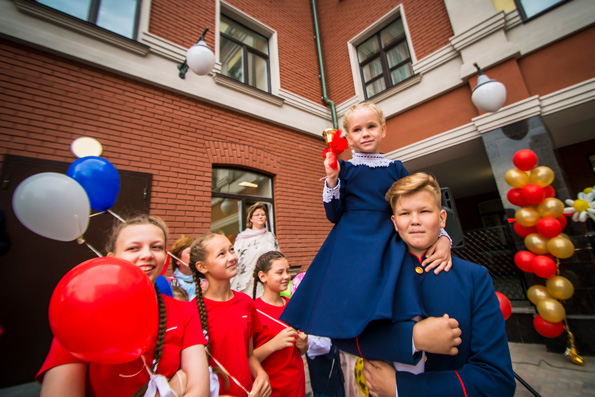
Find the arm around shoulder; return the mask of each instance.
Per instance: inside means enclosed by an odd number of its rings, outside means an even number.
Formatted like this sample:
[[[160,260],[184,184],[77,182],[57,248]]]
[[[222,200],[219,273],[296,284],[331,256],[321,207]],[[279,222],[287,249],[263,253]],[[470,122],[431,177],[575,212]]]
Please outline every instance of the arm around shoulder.
[[[87,365],[82,363],[69,363],[54,367],[46,371],[44,375],[42,385],[40,397],[62,396],[65,397],[84,397],[86,380]]]

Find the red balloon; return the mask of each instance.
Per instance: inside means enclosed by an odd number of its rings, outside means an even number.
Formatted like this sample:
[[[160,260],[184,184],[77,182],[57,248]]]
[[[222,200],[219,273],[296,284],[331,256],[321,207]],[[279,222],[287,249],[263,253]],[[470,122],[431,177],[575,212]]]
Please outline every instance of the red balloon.
[[[545,197],[544,188],[538,185],[530,183],[526,185],[522,188],[522,195],[525,201],[529,204],[535,205],[541,203]]]
[[[510,317],[512,309],[511,303],[507,297],[507,296],[499,292],[496,292],[499,301],[500,309],[503,315],[505,320],[506,320]]]
[[[546,279],[555,276],[557,272],[557,268],[556,264],[552,259],[547,256],[543,255],[537,255],[533,260],[533,272],[538,276]]]
[[[106,364],[113,364],[129,362],[141,356],[156,338],[158,325],[158,307],[155,289],[152,283],[140,268],[125,260],[111,257],[102,257],[83,262],[71,270],[60,280],[51,297],[49,311],[49,320],[52,331],[61,344],[75,356],[85,361]]]
[[[524,272],[533,273],[533,261],[536,255],[531,252],[527,251],[520,251],[515,254],[514,261],[517,266]]]
[[[519,236],[524,238],[533,233],[537,233],[536,227],[535,226],[527,227],[522,225],[517,222],[514,225],[514,229],[517,234]]]
[[[533,151],[526,149],[518,150],[513,157],[513,162],[516,167],[524,171],[528,171],[534,168],[537,164],[538,160],[537,155]]]
[[[522,189],[520,188],[513,188],[508,191],[507,196],[508,199],[511,204],[522,207],[527,205],[530,203],[527,203],[522,194]]]
[[[561,322],[554,323],[546,320],[541,317],[541,315],[537,315],[533,321],[534,327],[538,333],[545,337],[550,338],[554,338],[560,336],[564,331],[564,324]]]
[[[567,226],[568,220],[567,222],[567,217],[564,215],[559,216],[561,217],[556,218],[560,223],[563,229]]]
[[[558,235],[562,232],[562,226],[558,220],[554,218],[548,217],[544,217],[539,220],[536,225],[537,232],[543,236],[548,238],[552,238]]]
[[[545,196],[545,198],[554,198],[555,196],[555,190],[550,186],[552,185],[547,185],[549,186],[543,187]]]

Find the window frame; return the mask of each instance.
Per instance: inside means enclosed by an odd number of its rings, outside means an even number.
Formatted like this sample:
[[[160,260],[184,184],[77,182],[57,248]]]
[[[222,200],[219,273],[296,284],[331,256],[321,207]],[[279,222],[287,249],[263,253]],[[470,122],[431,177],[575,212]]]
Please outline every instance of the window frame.
[[[514,3],[520,17],[523,22],[527,22],[539,17],[566,3],[571,0],[561,0],[557,3],[552,5],[529,17],[527,15],[524,8],[523,0],[514,0]]]
[[[239,213],[239,233],[246,229],[246,218],[249,207],[257,202],[261,202],[267,204],[267,230],[275,234],[276,227],[275,223],[274,198],[274,176],[263,171],[238,167],[222,166],[213,165],[211,173],[211,179],[215,170],[226,170],[248,172],[260,175],[270,179],[271,187],[271,197],[256,196],[222,192],[214,192],[211,185],[211,200],[214,198],[230,199],[240,201],[241,205]]]
[[[375,36],[378,46],[378,52],[364,61],[359,63],[360,77],[365,98],[370,99],[382,94],[388,90],[399,85],[412,78],[415,74],[413,71],[413,58],[411,53],[406,30],[401,15],[381,27],[356,46],[356,54],[359,47]],[[381,34],[385,28],[400,20],[403,27],[404,37],[383,48]],[[388,52],[404,43],[407,47],[408,57],[391,68],[388,63]],[[364,72],[364,67],[376,60],[379,59],[382,67],[382,73],[367,82],[365,81]],[[406,64],[410,64],[412,74],[408,77],[395,84],[392,83],[391,73]],[[385,89],[368,97],[367,87],[380,79],[384,79],[385,85]]]
[[[413,71],[413,75],[397,84],[391,86],[371,97],[374,101],[380,101],[399,92],[405,90],[421,81],[421,75],[417,72],[413,66],[417,61],[415,50],[412,44],[407,21],[405,10],[402,5],[398,5],[347,42],[353,81],[356,94],[352,101],[348,102],[351,104],[363,101],[368,99],[365,90],[365,85],[361,72],[359,60],[357,52],[357,47],[389,25],[398,18],[401,18],[411,61]]]
[[[266,54],[226,34],[221,31],[221,20],[219,23],[218,35],[219,35],[218,45],[221,46],[222,37],[231,42],[241,47],[243,60],[243,81],[236,79],[233,77],[221,73],[220,75],[257,90],[271,94],[272,93],[271,64],[271,38],[253,29],[232,16],[222,11],[221,16],[226,18],[239,25],[245,29],[260,36],[265,38],[267,41],[267,49],[270,54]],[[247,60],[250,53],[266,61],[266,67],[267,71],[266,76],[266,81],[268,90],[264,90],[253,85],[249,84],[250,66]],[[219,47],[218,51],[221,57],[222,53],[222,49]],[[223,64],[220,60],[223,69]]]
[[[114,31],[101,26],[97,25],[97,20],[99,16],[101,0],[90,0],[89,12],[86,19],[82,19],[78,17],[48,5],[41,3],[37,0],[33,0],[38,6],[45,7],[61,14],[66,15],[77,20],[90,24],[98,28],[125,38],[131,40],[138,41],[140,21],[141,17],[141,11],[143,3],[143,0],[133,0],[136,2],[136,6],[134,18],[132,25],[132,37],[126,36]]]

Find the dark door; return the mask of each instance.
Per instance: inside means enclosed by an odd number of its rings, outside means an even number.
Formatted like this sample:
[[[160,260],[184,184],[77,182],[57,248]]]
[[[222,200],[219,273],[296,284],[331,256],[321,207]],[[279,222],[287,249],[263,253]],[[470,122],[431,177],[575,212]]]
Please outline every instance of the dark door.
[[[44,172],[66,173],[70,163],[7,155],[4,162],[0,182],[0,208],[6,220],[7,233],[10,240],[10,249],[0,257],[0,325],[4,331],[0,334],[0,388],[7,387],[32,381],[48,352],[52,336],[49,326],[47,315],[50,297],[56,285],[65,273],[80,263],[97,256],[85,245],[80,245],[75,242],[61,242],[42,237],[32,232],[20,223],[12,210],[12,194],[21,181],[32,175]],[[135,211],[148,211],[151,182],[151,174],[119,170],[121,185],[118,198],[111,210],[120,215]],[[115,219],[111,214],[101,214],[91,218],[84,238],[93,246],[103,253],[104,238]]]

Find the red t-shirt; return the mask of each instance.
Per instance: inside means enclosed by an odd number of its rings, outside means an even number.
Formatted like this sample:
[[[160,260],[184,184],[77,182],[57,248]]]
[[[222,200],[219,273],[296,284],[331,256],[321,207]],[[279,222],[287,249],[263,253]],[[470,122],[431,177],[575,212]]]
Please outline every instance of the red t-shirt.
[[[263,360],[262,365],[269,377],[272,390],[272,396],[286,396],[305,397],[305,379],[304,364],[299,350],[294,346],[276,351]],[[254,343],[255,348],[260,346],[269,341],[286,327],[274,321],[262,313],[258,313],[263,327],[262,331],[255,334]],[[278,320],[286,305],[280,307],[271,305],[258,298],[255,302],[256,309]]]
[[[142,386],[149,381],[149,376],[140,357],[132,362],[121,364],[102,364],[88,363],[75,357],[63,347],[58,340],[54,337],[50,350],[42,367],[36,377],[37,381],[42,382],[45,372],[60,365],[72,363],[79,363],[88,364],[86,383],[86,395],[90,396],[129,397]],[[203,334],[197,307],[189,302],[178,301],[165,295],[162,295],[166,307],[167,317],[163,353],[157,368],[157,373],[163,375],[169,379],[180,369],[181,361],[181,350],[196,345],[206,345],[206,340]],[[147,364],[151,367],[154,353],[155,341],[144,355]],[[125,377],[119,375],[130,376]]]
[[[261,330],[261,325],[252,299],[246,294],[234,291],[233,299],[224,302],[216,301],[204,298],[208,319],[210,352],[223,366],[248,392],[252,389],[253,380],[249,369],[248,358],[248,351],[249,341],[255,333]],[[241,397],[246,397],[246,393],[231,379],[229,379],[229,389],[225,389],[224,379],[219,375],[220,387],[220,394],[224,394]],[[210,366],[219,367],[210,357]]]

